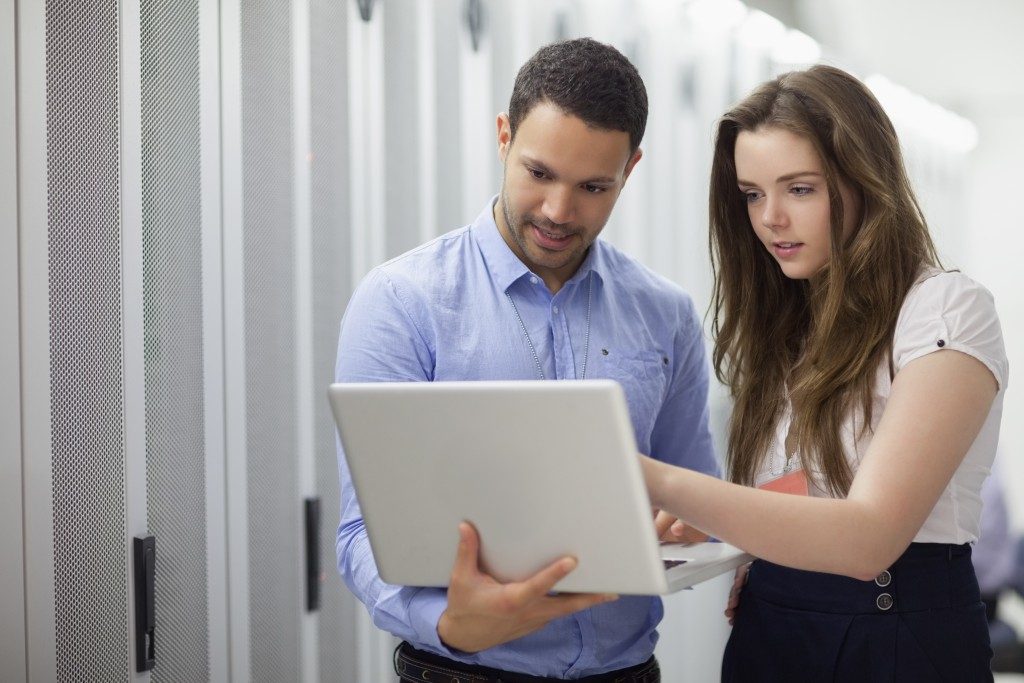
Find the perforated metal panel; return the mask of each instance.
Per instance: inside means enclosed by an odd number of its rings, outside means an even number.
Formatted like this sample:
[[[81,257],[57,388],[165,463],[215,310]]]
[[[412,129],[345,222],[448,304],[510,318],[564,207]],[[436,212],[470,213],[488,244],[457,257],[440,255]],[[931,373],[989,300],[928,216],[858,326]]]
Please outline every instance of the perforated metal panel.
[[[203,370],[201,236],[199,31],[198,3],[146,0],[141,3],[142,193],[147,503],[148,524],[158,543],[155,585],[158,618],[157,662],[152,675],[153,682],[209,681]]]
[[[118,6],[114,0],[52,1],[46,3],[47,181],[52,471],[57,678],[61,681],[124,681],[128,668],[121,300],[121,246],[119,217]]]
[[[27,677],[25,543],[26,529],[24,512],[25,478],[22,457],[24,424],[22,420],[23,403],[21,379],[25,371],[22,361],[21,281],[19,263],[18,178],[15,46],[15,5],[13,0],[0,0],[0,322],[0,407],[0,479],[0,568],[0,674],[12,680],[23,680]],[[46,389],[45,383],[36,383],[40,389]]]
[[[386,253],[389,258],[413,248],[421,242],[420,231],[422,203],[420,193],[434,191],[421,180],[423,172],[420,156],[419,139],[423,129],[410,120],[409,112],[415,110],[419,101],[417,62],[420,56],[417,44],[416,3],[420,0],[391,0],[384,15],[384,49],[386,57],[384,65],[384,109],[387,140],[385,160],[386,232]],[[451,108],[457,108],[458,103],[452,103]]]
[[[299,679],[299,624],[302,584],[297,461],[294,249],[292,235],[292,162],[290,28],[289,3],[243,3],[241,7],[241,56],[244,268],[245,312],[246,404],[251,677],[255,681],[290,681]]]
[[[352,277],[350,262],[350,229],[348,213],[347,89],[342,78],[347,69],[347,9],[344,4],[327,0],[313,0],[310,7],[311,49],[311,142],[313,154],[311,181],[312,272],[313,282],[313,401],[315,421],[315,459],[317,491],[321,498],[321,556],[325,573],[319,622],[319,668],[322,681],[357,681],[357,659],[355,625],[356,602],[336,571],[335,542],[340,513],[340,497],[334,423],[326,397],[326,386],[332,381],[340,319],[349,296]]]
[[[437,116],[437,139],[445,142],[437,146],[436,166],[438,179],[436,224],[440,232],[446,232],[471,220],[475,214],[466,215],[463,209],[463,194],[461,189],[465,184],[462,148],[463,142],[461,110],[459,104],[464,95],[460,75],[459,34],[466,30],[462,20],[461,4],[450,0],[437,3],[435,14],[435,43],[437,51],[436,67],[438,76],[436,85],[435,104],[437,111],[445,114]],[[489,153],[489,148],[478,150],[480,154]],[[486,201],[485,197],[477,201],[482,205]]]

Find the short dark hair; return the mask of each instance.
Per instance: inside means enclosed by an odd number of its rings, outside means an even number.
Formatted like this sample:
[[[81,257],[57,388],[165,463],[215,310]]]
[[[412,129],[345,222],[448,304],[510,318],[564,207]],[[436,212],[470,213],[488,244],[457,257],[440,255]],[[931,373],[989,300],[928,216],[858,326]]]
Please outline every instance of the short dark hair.
[[[541,48],[520,68],[515,81],[508,111],[510,130],[513,140],[519,124],[537,104],[545,101],[597,128],[628,132],[633,152],[639,147],[645,130],[648,108],[646,89],[636,67],[615,48],[589,38],[581,38],[554,43]]]

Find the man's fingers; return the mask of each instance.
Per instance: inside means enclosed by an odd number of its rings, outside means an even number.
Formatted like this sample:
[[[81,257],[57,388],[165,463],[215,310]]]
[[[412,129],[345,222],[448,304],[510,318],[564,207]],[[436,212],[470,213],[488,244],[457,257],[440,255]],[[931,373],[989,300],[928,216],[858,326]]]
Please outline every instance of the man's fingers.
[[[571,572],[577,565],[576,559],[571,557],[564,557],[549,565],[518,585],[518,589],[515,593],[516,600],[521,604],[545,595],[552,590],[555,584]]]
[[[539,599],[528,611],[528,615],[521,620],[519,627],[515,631],[515,638],[519,638],[535,631],[551,621],[591,607],[618,599],[618,595],[610,594],[564,594],[553,596],[546,596]]]
[[[607,594],[574,593],[542,597],[538,602],[535,616],[544,623],[598,605],[619,599],[617,595]]]
[[[460,522],[458,529],[460,538],[452,575],[469,576],[478,571],[478,559],[479,541],[475,529],[467,522]]]
[[[604,603],[617,600],[619,596],[612,594],[569,594],[563,595],[553,596],[547,599],[553,602],[558,616],[563,616]]]

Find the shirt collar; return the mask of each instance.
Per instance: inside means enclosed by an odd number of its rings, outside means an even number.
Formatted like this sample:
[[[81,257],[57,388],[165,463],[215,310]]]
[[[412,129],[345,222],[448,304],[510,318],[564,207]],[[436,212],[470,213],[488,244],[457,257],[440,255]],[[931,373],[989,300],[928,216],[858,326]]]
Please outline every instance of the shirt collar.
[[[470,229],[473,236],[495,283],[504,291],[521,278],[533,274],[510,248],[501,235],[495,222],[493,212],[498,196],[494,195],[471,225]],[[589,273],[593,272],[602,281],[606,265],[605,246],[598,238],[592,245],[576,273],[566,281],[566,286],[577,284],[584,281]]]

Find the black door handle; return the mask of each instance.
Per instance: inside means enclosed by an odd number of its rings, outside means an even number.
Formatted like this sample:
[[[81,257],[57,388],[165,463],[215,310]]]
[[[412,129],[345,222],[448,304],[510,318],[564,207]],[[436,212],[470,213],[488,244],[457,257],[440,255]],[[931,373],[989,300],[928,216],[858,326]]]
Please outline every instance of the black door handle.
[[[136,658],[136,671],[142,672],[152,669],[155,663],[155,537],[151,535],[133,538],[134,564],[135,630]]]

